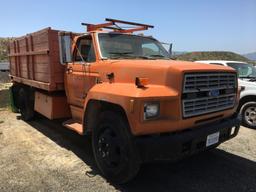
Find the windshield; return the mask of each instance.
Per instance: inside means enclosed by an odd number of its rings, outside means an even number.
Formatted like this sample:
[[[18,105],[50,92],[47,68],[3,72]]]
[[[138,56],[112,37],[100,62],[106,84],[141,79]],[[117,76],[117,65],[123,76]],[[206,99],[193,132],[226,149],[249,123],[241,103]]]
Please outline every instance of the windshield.
[[[154,39],[153,38],[133,35],[108,33],[103,33],[99,34],[99,40],[100,48],[102,55],[105,58],[116,59],[134,59],[138,58],[145,59],[168,59],[170,58],[169,54],[164,48],[161,44],[161,43]]]
[[[233,68],[237,71],[240,78],[256,78],[256,69],[252,64],[240,63],[227,63],[227,65]]]

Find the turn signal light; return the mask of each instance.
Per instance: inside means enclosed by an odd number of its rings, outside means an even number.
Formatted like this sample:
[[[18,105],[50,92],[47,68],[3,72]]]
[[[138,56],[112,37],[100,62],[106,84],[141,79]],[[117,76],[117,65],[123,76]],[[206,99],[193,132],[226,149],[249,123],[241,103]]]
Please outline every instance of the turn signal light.
[[[149,79],[148,78],[136,77],[135,82],[136,86],[139,88],[143,88],[147,85],[149,84]]]

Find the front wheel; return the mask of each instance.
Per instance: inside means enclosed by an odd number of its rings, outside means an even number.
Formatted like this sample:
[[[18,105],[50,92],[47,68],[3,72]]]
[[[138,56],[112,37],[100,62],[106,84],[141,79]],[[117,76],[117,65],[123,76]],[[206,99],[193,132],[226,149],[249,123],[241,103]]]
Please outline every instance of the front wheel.
[[[242,125],[245,125],[243,126],[251,128],[256,129],[256,102],[247,102],[249,103],[245,103],[242,108],[241,112],[242,118]]]
[[[126,122],[123,117],[111,111],[101,112],[97,126],[93,129],[92,136],[92,143],[94,155],[97,165],[100,170],[105,177],[112,182],[119,184],[128,182],[130,180],[136,175],[139,170],[140,166],[139,156],[138,155],[130,134],[128,131],[128,126]]]

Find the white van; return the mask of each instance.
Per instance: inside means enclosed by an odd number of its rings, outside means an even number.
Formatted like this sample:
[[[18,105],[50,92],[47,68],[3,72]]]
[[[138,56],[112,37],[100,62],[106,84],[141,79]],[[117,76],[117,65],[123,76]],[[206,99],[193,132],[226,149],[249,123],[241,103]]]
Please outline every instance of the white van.
[[[196,62],[209,64],[222,65],[231,67],[237,70],[239,78],[238,81],[239,85],[242,88],[238,110],[242,117],[242,123],[244,126],[256,129],[256,67],[251,64],[249,64],[245,62],[236,61],[214,60],[203,60],[199,61],[194,61]]]

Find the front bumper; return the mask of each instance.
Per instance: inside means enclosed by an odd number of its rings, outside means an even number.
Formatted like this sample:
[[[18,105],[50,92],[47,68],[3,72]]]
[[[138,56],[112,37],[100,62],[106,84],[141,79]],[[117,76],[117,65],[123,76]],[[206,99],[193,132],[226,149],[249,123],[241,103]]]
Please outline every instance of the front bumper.
[[[180,132],[170,133],[157,135],[145,136],[136,137],[136,141],[135,142],[141,156],[142,161],[148,161],[160,159],[178,160],[179,159],[208,149],[213,148],[226,141],[234,137],[238,134],[239,129],[241,120],[236,116],[228,118],[201,126],[196,127],[192,129],[187,130]],[[219,142],[213,145],[206,147],[207,136],[216,132],[220,132],[219,138]],[[235,129],[233,135],[231,131],[234,126]]]

